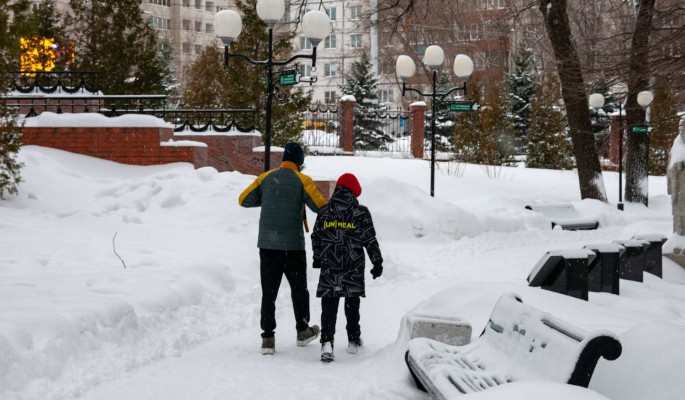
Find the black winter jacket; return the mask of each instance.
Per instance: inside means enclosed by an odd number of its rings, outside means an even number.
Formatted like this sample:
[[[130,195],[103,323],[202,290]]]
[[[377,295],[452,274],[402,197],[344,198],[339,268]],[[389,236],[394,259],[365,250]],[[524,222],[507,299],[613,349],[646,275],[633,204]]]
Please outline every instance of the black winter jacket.
[[[239,198],[239,204],[244,207],[261,207],[259,226],[258,247],[262,249],[283,250],[305,250],[305,242],[303,228],[303,208],[305,204],[315,213],[326,204],[326,200],[310,177],[300,172],[296,164],[288,161],[283,161],[279,168],[262,173],[250,186],[243,191]]]
[[[317,292],[317,297],[365,297],[364,275],[365,267],[365,248],[373,265],[380,265],[383,261],[370,212],[365,206],[361,205],[353,194],[345,186],[339,186],[335,190],[328,203],[319,212],[312,235],[313,255],[315,262],[320,262],[321,268],[320,277]]]

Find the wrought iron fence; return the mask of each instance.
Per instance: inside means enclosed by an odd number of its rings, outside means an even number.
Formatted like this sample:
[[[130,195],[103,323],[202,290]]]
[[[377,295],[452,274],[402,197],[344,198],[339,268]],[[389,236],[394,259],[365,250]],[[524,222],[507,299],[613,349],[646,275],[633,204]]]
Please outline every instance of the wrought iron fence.
[[[85,94],[98,94],[98,73],[85,71],[79,72],[62,71],[58,72],[14,72],[14,90],[19,93],[26,94],[38,93],[49,94],[59,94],[63,93],[72,94],[78,93]]]
[[[364,113],[363,111],[355,110],[355,116],[369,120],[374,121],[377,128],[382,131],[383,135],[390,139],[389,143],[384,144],[383,148],[375,150],[365,150],[362,152],[366,154],[381,153],[390,153],[395,156],[406,157],[411,156],[411,112],[400,109],[394,110],[376,110]]]
[[[337,153],[341,151],[341,116],[338,107],[322,105],[312,105],[306,111],[301,114],[302,122],[303,143],[312,154],[326,154]]]
[[[90,96],[57,95],[53,96],[4,96],[3,99],[7,106],[16,110],[28,118],[37,116],[43,112],[68,113],[86,113],[90,112],[99,113],[108,117],[114,117],[126,114],[141,114],[152,115],[163,119],[173,125],[176,132],[186,131],[197,132],[226,132],[233,130],[244,132],[251,132],[256,127],[256,111],[252,109],[171,109],[167,107],[165,95],[110,95]]]

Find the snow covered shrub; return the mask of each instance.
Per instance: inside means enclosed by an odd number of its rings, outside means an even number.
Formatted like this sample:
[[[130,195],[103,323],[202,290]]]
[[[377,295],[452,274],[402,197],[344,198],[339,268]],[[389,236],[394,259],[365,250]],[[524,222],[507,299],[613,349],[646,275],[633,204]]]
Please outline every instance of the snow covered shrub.
[[[23,164],[17,161],[16,157],[21,145],[21,140],[23,133],[21,127],[16,126],[15,122],[9,113],[4,104],[0,104],[0,199],[4,199],[6,194],[15,195],[18,193],[18,185],[21,181],[20,172]]]

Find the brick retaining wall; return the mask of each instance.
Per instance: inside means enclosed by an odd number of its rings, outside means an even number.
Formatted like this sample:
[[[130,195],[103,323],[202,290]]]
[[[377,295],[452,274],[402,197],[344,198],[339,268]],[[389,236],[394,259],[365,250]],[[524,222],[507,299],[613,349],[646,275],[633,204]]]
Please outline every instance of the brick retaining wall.
[[[206,166],[208,149],[200,144],[194,145],[189,144],[180,146],[168,143],[163,146],[159,142],[166,141],[173,136],[173,128],[144,127],[54,127],[24,127],[23,145],[35,145],[49,147],[132,165],[151,165],[175,162],[190,162],[197,168]]]

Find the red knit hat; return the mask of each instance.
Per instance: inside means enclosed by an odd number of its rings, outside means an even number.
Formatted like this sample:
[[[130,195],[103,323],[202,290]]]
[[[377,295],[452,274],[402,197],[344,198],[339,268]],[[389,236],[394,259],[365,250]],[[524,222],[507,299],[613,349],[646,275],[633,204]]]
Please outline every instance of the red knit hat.
[[[336,187],[343,186],[350,190],[355,196],[355,197],[359,197],[362,193],[362,189],[358,180],[353,174],[349,173],[345,173],[340,176],[336,184]]]

